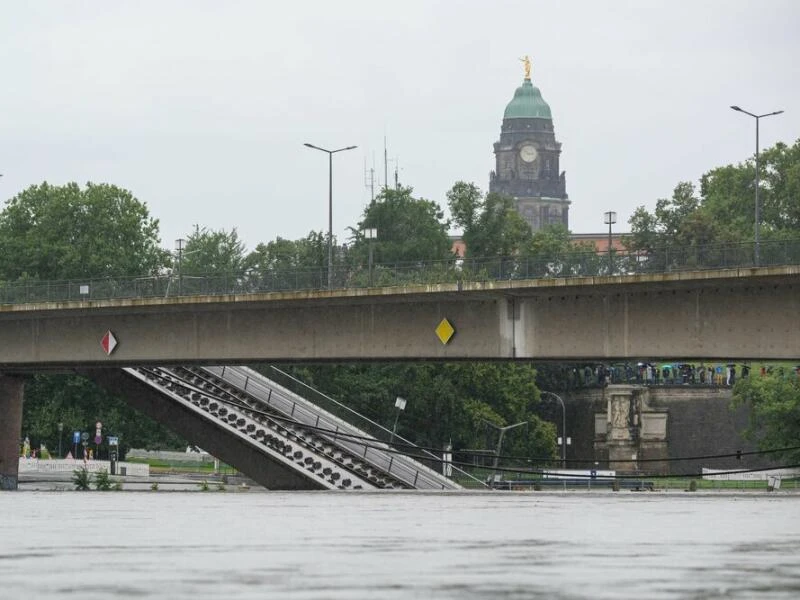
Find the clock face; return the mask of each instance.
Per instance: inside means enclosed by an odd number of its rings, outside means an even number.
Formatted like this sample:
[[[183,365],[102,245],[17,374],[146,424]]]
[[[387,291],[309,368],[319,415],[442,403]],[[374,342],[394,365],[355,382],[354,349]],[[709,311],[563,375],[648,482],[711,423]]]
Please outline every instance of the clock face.
[[[527,144],[523,146],[520,151],[520,158],[525,162],[530,163],[536,160],[537,156],[536,148],[532,145]]]

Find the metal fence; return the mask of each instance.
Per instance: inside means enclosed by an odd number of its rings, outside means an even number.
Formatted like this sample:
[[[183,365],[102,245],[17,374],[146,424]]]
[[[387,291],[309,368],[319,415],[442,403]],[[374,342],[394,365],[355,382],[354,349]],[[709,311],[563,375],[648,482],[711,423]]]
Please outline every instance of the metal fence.
[[[337,265],[332,274],[332,288],[337,289],[370,287],[390,287],[420,284],[497,281],[521,279],[564,278],[673,272],[684,270],[714,270],[755,266],[755,244],[751,243],[653,248],[646,251],[570,252],[546,256],[489,258],[454,258],[446,260],[409,263],[375,264],[371,270],[365,265]],[[181,276],[171,273],[149,276],[53,281],[28,280],[0,283],[0,304],[16,304],[50,302],[240,294],[329,289],[327,268],[290,270],[250,270],[238,273],[215,274],[202,276]],[[800,265],[800,240],[760,241],[758,266]]]

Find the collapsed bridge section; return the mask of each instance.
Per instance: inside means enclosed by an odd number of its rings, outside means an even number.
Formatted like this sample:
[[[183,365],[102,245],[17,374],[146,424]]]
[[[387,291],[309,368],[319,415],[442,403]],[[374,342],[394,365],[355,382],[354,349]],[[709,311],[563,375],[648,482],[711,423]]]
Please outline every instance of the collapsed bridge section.
[[[394,450],[388,445],[251,369],[244,367],[140,367],[124,369],[93,369],[82,372],[101,385],[123,392],[129,404],[200,446],[269,489],[296,490],[332,489],[347,490],[398,489],[460,489],[459,485],[417,461]]]

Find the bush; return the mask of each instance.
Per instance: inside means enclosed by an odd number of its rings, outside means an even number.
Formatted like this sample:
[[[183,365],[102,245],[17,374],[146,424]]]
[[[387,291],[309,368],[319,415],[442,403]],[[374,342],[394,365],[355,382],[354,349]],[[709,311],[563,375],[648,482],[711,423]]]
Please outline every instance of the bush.
[[[200,491],[208,491],[209,489],[209,485],[207,481],[205,480],[202,481],[202,482],[197,485],[200,487]]]
[[[151,491],[157,491],[159,488],[159,486],[157,482],[153,482],[150,486]]]
[[[75,486],[75,489],[79,491],[89,491],[92,479],[86,467],[82,467],[84,468],[74,470],[72,480]]]
[[[95,489],[99,491],[107,491],[111,490],[112,482],[110,478],[107,470],[104,469],[97,472],[95,476]]]

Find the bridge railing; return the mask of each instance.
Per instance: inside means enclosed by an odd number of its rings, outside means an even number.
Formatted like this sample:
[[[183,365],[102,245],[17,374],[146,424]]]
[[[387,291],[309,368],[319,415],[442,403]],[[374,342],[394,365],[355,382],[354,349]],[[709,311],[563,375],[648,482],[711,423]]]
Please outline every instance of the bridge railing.
[[[445,260],[408,263],[378,263],[369,271],[365,265],[337,265],[332,274],[332,286],[337,289],[375,287],[391,287],[407,285],[523,279],[583,277],[671,272],[685,270],[712,270],[755,266],[753,243],[719,245],[658,247],[646,251],[568,252],[548,256],[473,258],[453,258]],[[53,281],[27,280],[0,283],[0,304],[12,304],[113,299],[240,294],[328,289],[327,268],[310,268],[291,270],[250,270],[241,272],[200,276],[179,276],[170,273],[148,276]],[[800,265],[800,240],[782,241],[761,241],[759,249],[759,266]]]
[[[358,412],[351,407],[331,397],[273,365],[269,365],[267,373],[268,378],[337,417],[388,445],[398,447],[402,454],[413,455],[413,459],[440,473],[443,458],[425,448],[420,448],[416,444],[368,417]],[[462,484],[468,487],[485,487],[485,483],[460,468],[453,466],[451,470],[455,471]]]

